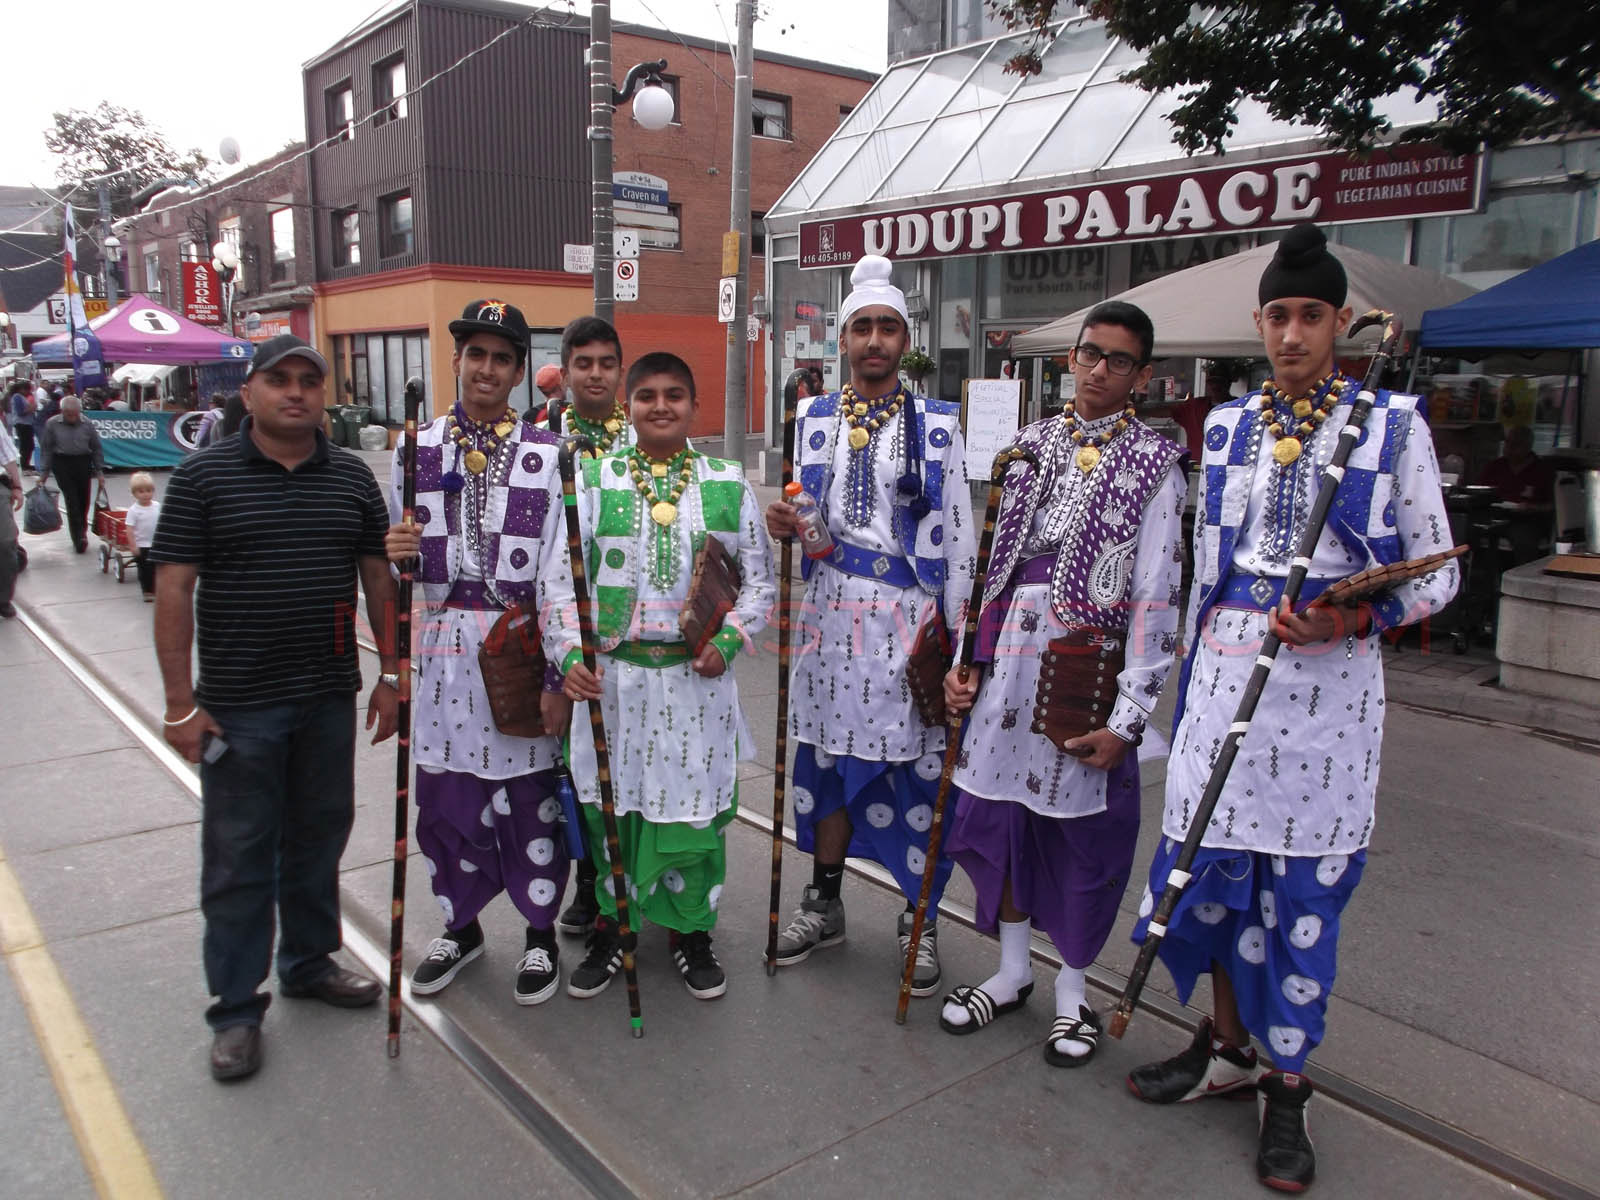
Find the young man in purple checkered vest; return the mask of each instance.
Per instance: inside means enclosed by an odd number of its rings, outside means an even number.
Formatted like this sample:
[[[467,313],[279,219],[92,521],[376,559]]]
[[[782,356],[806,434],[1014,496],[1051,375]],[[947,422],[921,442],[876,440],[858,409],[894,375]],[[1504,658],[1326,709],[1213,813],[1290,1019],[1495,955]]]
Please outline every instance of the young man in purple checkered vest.
[[[1213,409],[1205,421],[1187,643],[1168,770],[1163,828],[1132,938],[1145,938],[1156,894],[1163,890],[1269,627],[1283,643],[1159,950],[1186,1003],[1200,973],[1212,977],[1213,1011],[1188,1051],[1132,1071],[1128,1085],[1141,1100],[1166,1104],[1255,1088],[1259,1096],[1257,1177],[1270,1188],[1299,1192],[1312,1182],[1316,1164],[1305,1118],[1312,1087],[1302,1072],[1306,1057],[1323,1036],[1341,914],[1361,876],[1373,827],[1384,709],[1379,633],[1418,621],[1450,600],[1459,581],[1455,563],[1391,588],[1356,608],[1305,606],[1332,583],[1367,569],[1445,550],[1451,543],[1430,432],[1413,396],[1380,391],[1340,481],[1329,519],[1315,547],[1296,614],[1281,599],[1315,496],[1360,385],[1337,369],[1334,341],[1350,322],[1345,272],[1315,225],[1291,228],[1260,279],[1256,319],[1274,373],[1261,390]],[[1273,1070],[1258,1065],[1252,1035],[1271,1053]]]
[[[401,459],[396,455],[386,550],[392,564],[414,559],[423,605],[413,666],[412,703],[417,840],[446,924],[412,975],[412,991],[425,995],[440,991],[485,948],[477,914],[503,890],[527,923],[525,951],[517,966],[513,997],[518,1004],[537,1005],[554,994],[560,983],[553,927],[568,868],[557,790],[558,737],[571,715],[556,672],[549,672],[540,705],[547,736],[529,738],[502,733],[494,724],[477,653],[504,610],[519,605],[544,617],[547,584],[569,570],[562,522],[556,436],[516,417],[508,405],[509,392],[524,378],[529,330],[519,309],[501,301],[471,302],[449,328],[456,344],[451,366],[460,386],[449,412],[418,428],[414,524],[400,524]]]

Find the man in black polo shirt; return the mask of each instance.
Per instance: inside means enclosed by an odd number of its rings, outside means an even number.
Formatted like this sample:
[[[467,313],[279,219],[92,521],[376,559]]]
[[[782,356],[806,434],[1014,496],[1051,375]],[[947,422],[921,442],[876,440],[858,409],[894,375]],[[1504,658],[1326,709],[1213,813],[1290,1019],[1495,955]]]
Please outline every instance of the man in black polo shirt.
[[[396,594],[383,549],[388,514],[376,481],[358,456],[329,445],[322,431],[327,363],[317,351],[293,335],[279,335],[257,346],[242,392],[249,413],[238,433],[186,458],[169,480],[150,560],[156,564],[155,642],[165,690],[166,740],[202,770],[202,903],[206,981],[217,1000],[206,1013],[214,1035],[209,1063],[215,1079],[243,1078],[261,1065],[260,1022],[271,998],[257,991],[271,968],[275,901],[282,929],[277,955],[280,994],[349,1008],[369,1005],[379,997],[378,984],[335,965],[330,955],[341,947],[337,867],[353,821],[355,698],[360,686],[354,623],[357,576],[365,592],[369,620],[385,650],[365,721],[380,742],[397,728],[396,662],[388,647]],[[199,681],[191,681],[190,646],[198,631]]]

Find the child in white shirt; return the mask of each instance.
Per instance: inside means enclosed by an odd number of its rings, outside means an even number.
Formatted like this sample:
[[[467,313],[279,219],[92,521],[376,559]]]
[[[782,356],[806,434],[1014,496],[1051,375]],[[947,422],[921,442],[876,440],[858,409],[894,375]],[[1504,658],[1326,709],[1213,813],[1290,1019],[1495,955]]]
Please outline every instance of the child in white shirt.
[[[130,486],[134,501],[128,508],[125,520],[128,538],[136,552],[138,580],[146,603],[154,602],[154,566],[149,560],[148,553],[155,536],[161,505],[154,500],[155,487],[152,475],[139,470],[130,477]]]

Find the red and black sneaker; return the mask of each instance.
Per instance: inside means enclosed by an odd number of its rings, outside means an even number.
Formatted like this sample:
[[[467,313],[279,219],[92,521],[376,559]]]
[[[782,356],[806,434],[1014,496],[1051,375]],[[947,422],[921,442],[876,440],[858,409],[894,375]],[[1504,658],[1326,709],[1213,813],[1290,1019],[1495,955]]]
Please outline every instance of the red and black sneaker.
[[[1127,1077],[1128,1087],[1140,1100],[1161,1104],[1188,1102],[1208,1097],[1230,1095],[1241,1096],[1254,1087],[1262,1071],[1253,1048],[1241,1048],[1226,1044],[1213,1044],[1213,1022],[1207,1017],[1200,1025],[1190,1046],[1175,1057],[1135,1068]]]
[[[1258,1082],[1258,1103],[1260,1126],[1257,1166],[1258,1177],[1265,1186],[1281,1191],[1299,1193],[1309,1187],[1315,1176],[1315,1153],[1308,1131],[1307,1106],[1313,1090],[1309,1081],[1302,1075],[1274,1070],[1263,1075]]]

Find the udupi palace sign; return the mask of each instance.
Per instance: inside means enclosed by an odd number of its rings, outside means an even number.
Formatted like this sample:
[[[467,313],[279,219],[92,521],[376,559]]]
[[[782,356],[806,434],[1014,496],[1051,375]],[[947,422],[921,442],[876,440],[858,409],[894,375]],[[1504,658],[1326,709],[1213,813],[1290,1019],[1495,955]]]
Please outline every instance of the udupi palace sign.
[[[869,253],[905,260],[954,255],[1058,248],[1284,227],[1306,220],[1334,224],[1470,212],[1479,206],[1482,164],[1480,155],[1453,155],[1420,144],[1379,151],[1365,159],[1338,153],[1324,153],[974,201],[804,222],[800,226],[799,266],[810,269],[848,264]]]

